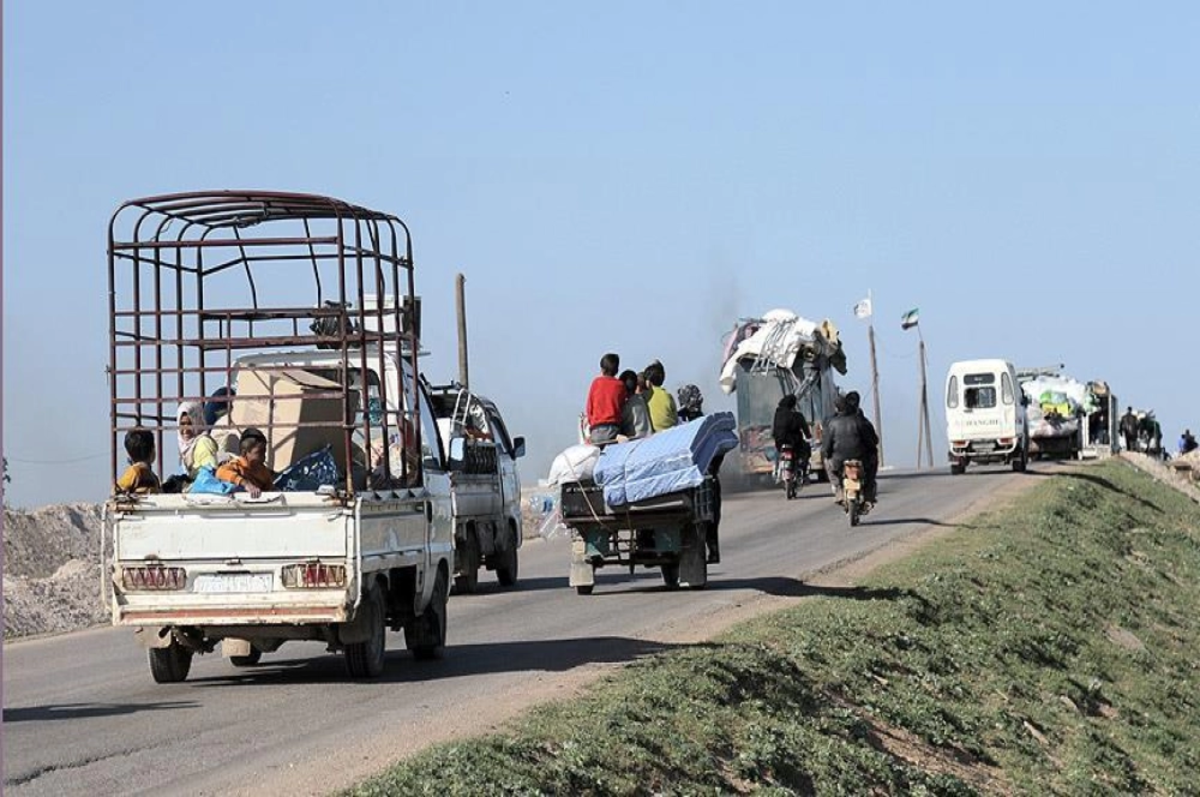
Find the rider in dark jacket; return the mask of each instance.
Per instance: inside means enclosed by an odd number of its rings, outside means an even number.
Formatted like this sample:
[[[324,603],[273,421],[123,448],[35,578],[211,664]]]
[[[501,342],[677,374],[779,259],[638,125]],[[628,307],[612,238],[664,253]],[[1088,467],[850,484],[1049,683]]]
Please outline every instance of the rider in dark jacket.
[[[810,436],[810,428],[802,413],[796,409],[797,397],[790,393],[781,399],[774,414],[772,432],[777,452],[783,445],[788,444],[793,446],[799,461],[805,461],[812,453],[807,441]]]
[[[857,459],[863,463],[864,477],[864,498],[869,504],[876,501],[876,479],[878,464],[878,436],[873,425],[860,410],[858,392],[852,392],[837,401],[837,414],[826,422],[821,450],[824,462],[836,489],[838,502],[842,500],[841,484],[840,480],[843,462],[850,459]]]

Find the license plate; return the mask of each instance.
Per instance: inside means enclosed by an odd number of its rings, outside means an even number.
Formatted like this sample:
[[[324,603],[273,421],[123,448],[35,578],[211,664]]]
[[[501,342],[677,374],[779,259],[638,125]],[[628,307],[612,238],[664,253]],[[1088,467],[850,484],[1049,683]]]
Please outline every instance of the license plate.
[[[263,573],[261,574],[230,574],[200,575],[196,577],[194,584],[194,592],[210,594],[235,593],[259,593],[272,591],[273,585],[273,574]]]

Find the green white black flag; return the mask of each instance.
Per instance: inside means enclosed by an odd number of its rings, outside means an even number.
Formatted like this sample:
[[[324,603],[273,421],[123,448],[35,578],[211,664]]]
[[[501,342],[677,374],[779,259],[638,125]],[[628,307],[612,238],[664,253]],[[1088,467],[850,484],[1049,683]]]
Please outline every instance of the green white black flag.
[[[919,316],[919,312],[918,308],[914,308],[902,315],[901,324],[903,330],[906,330],[918,325]]]

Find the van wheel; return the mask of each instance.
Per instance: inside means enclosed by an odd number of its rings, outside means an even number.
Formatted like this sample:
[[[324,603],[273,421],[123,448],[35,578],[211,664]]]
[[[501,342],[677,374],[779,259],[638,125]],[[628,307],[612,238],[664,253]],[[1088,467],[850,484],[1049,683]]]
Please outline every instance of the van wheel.
[[[454,589],[456,594],[470,594],[476,591],[478,584],[478,573],[481,557],[479,541],[474,528],[473,526],[467,530],[462,550],[463,561],[456,566],[460,573],[454,579]]]
[[[580,595],[585,596],[593,594],[595,584],[589,584],[587,585],[576,585],[577,594]]]
[[[377,587],[373,587],[365,597],[360,610],[369,612],[370,636],[365,642],[346,644],[345,657],[347,669],[350,677],[358,679],[379,677],[383,672],[386,652],[385,606],[382,591]]]
[[[499,583],[503,586],[510,587],[516,584],[518,577],[518,542],[516,528],[510,523],[506,539],[507,547],[501,556],[496,568],[496,572]]]
[[[186,649],[176,641],[172,641],[168,648],[149,648],[149,661],[152,677],[156,683],[177,683],[186,680],[193,657],[193,651]]]
[[[442,657],[446,639],[447,617],[448,579],[443,569],[439,569],[430,603],[418,618],[405,625],[405,633],[406,645],[416,660],[430,660]]]
[[[953,475],[961,475],[965,472],[966,466],[961,463],[952,463],[950,466],[950,473]]]

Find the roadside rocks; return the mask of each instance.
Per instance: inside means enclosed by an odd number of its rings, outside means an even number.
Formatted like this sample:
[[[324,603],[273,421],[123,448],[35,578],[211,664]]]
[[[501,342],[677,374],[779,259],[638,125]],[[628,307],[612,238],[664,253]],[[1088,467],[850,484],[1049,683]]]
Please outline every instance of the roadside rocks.
[[[50,505],[31,510],[4,509],[4,565],[3,586],[5,639],[76,630],[105,622],[108,614],[100,596],[100,568],[101,506],[92,504]]]

